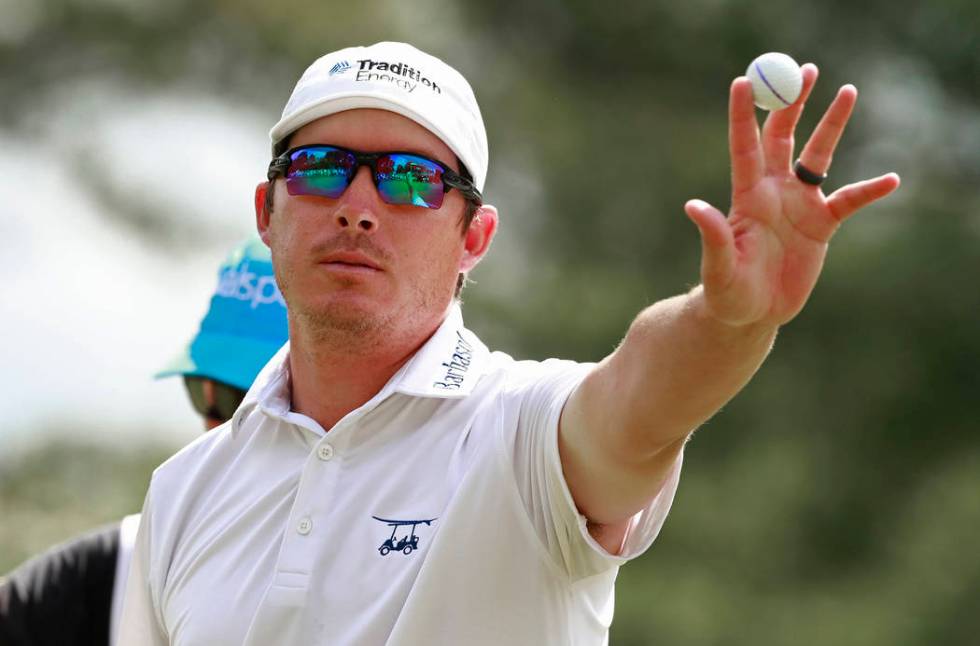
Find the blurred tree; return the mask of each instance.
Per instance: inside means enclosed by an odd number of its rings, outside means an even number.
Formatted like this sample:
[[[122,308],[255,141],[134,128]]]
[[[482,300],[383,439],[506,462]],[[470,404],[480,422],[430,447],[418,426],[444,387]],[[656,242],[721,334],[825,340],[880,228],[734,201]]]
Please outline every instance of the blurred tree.
[[[822,75],[800,129],[807,134],[839,85],[853,81],[863,93],[831,173],[830,186],[895,169],[904,177],[900,193],[846,225],[834,240],[824,277],[803,315],[782,331],[774,353],[750,387],[693,438],[674,512],[654,550],[621,572],[613,644],[966,644],[975,639],[980,566],[972,545],[980,519],[980,447],[973,392],[980,351],[977,241],[980,236],[980,60],[975,51],[980,5],[960,0],[921,4],[900,10],[883,0],[800,4],[695,0],[685,3],[629,0],[612,5],[581,1],[366,3],[340,8],[330,3],[194,2],[16,0],[0,33],[0,128],[42,139],[93,83],[180,96],[189,88],[260,111],[271,125],[299,71],[316,55],[345,45],[384,39],[410,40],[459,66],[476,88],[489,129],[492,159],[487,198],[503,210],[502,236],[466,294],[468,322],[492,345],[518,355],[596,360],[612,350],[638,308],[696,283],[699,239],[680,208],[686,199],[699,196],[724,209],[729,186],[725,120],[728,82],[759,52],[775,50],[821,64]],[[7,567],[53,540],[138,507],[148,467],[163,455],[152,451],[133,470],[102,481],[126,500],[98,510],[61,492],[99,486],[69,465],[136,464],[87,450],[53,460],[47,448],[29,458],[36,468],[3,464],[4,531],[0,547]],[[155,209],[96,169],[91,156],[69,157],[67,163],[101,201],[115,226],[178,248],[201,232],[164,209]]]
[[[0,574],[7,572],[48,546],[104,523],[116,522],[124,516],[140,510],[152,469],[174,452],[177,447],[145,444],[119,449],[85,442],[50,429],[38,429],[46,438],[45,444],[16,454],[5,454],[0,465],[0,507],[4,521],[0,525]]]

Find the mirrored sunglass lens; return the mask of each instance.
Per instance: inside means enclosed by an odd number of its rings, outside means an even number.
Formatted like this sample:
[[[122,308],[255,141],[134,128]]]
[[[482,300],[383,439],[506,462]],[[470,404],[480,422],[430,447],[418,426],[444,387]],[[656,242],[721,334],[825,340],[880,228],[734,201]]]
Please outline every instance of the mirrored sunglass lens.
[[[287,190],[290,195],[310,195],[334,198],[339,198],[349,184],[356,162],[354,156],[348,152],[329,147],[300,149],[292,153],[290,167],[286,177]]]
[[[420,206],[430,208],[440,208],[445,194],[442,179],[442,168],[431,161],[417,156],[396,154],[382,157],[377,160],[377,187],[380,195],[385,202],[392,204]]]

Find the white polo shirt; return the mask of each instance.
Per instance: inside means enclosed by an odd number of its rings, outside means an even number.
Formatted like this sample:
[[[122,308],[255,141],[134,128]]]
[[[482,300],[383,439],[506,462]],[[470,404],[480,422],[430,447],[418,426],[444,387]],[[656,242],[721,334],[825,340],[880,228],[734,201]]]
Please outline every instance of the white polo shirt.
[[[110,646],[116,646],[120,645],[119,632],[125,594],[125,589],[129,576],[130,567],[140,520],[140,514],[133,514],[123,518],[120,524],[118,545],[110,614],[110,623],[109,642]]]
[[[230,645],[387,644],[391,646],[498,644],[540,646],[546,644],[604,645],[612,618],[614,581],[620,564],[646,550],[661,528],[676,490],[682,460],[678,459],[660,494],[634,518],[621,555],[608,555],[590,536],[565,483],[558,454],[557,429],[562,405],[592,365],[555,360],[521,363],[502,353],[491,353],[464,325],[456,306],[434,335],[376,395],[326,432],[314,420],[291,411],[287,344],[262,372],[232,420],[186,447],[155,471],[145,503],[126,597],[121,644]]]

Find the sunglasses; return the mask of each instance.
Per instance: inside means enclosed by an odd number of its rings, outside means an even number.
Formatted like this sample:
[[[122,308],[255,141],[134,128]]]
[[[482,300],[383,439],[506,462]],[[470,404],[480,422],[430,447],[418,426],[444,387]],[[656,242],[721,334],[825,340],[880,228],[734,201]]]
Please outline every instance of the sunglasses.
[[[195,411],[202,416],[209,419],[224,422],[230,419],[246,395],[246,391],[205,377],[185,376],[184,383]]]
[[[330,145],[314,144],[292,148],[271,161],[267,176],[270,181],[281,175],[285,176],[288,194],[295,196],[316,196],[336,199],[340,197],[351,183],[360,167],[365,166],[370,168],[374,184],[382,200],[391,205],[408,205],[437,209],[441,207],[445,194],[452,188],[456,188],[470,201],[478,205],[482,204],[482,196],[471,181],[460,175],[439,161],[408,152],[380,152],[366,153]]]

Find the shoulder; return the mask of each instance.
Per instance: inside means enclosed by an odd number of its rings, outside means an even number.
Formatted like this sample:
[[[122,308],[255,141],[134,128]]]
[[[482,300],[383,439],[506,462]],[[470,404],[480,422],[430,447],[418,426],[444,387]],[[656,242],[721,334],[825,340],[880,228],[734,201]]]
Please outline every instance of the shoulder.
[[[497,385],[504,396],[520,396],[543,390],[563,390],[580,382],[596,364],[553,358],[542,360],[516,360],[502,352],[492,352],[486,375]]]
[[[165,501],[168,507],[177,498],[184,496],[202,476],[215,469],[219,465],[228,463],[234,459],[237,434],[229,421],[214,429],[207,432],[179,450],[155,469],[151,479],[147,503],[155,508],[155,501]]]
[[[527,360],[518,361],[503,353],[494,352],[479,387],[485,397],[493,401],[493,415],[503,429],[518,430],[539,430],[549,427],[553,421],[557,424],[557,417],[570,395],[592,369],[595,364],[556,359],[549,359],[541,361]]]
[[[144,507],[141,524],[145,524],[154,549],[165,549],[169,540],[189,523],[198,522],[202,515],[206,516],[217,500],[225,500],[235,492],[244,495],[269,473],[267,438],[275,437],[277,419],[264,411],[257,403],[245,403],[230,421],[206,433],[183,448],[154,470]]]

